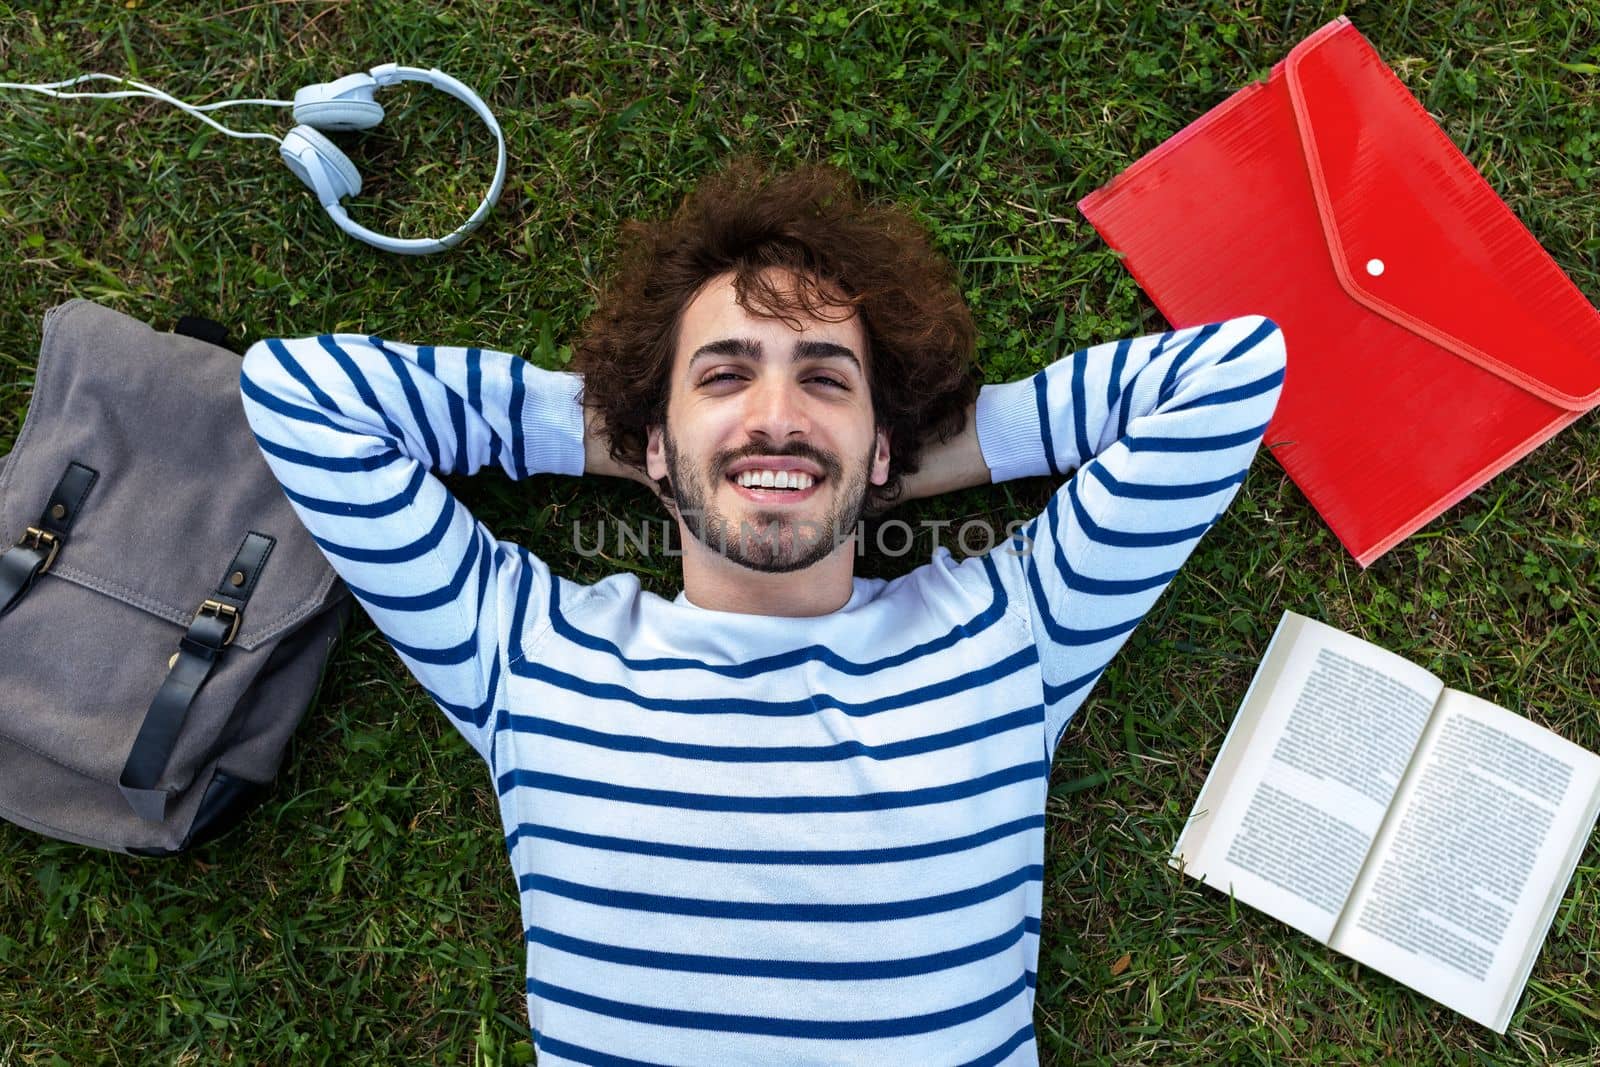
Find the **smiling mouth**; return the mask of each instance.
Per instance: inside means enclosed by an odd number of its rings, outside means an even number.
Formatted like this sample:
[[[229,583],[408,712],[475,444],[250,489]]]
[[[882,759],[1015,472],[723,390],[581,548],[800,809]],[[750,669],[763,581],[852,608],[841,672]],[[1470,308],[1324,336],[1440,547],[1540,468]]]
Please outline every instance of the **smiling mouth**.
[[[734,488],[735,492],[749,500],[770,503],[798,502],[809,498],[816,493],[825,480],[821,477],[814,477],[812,484],[804,489],[788,489],[749,487],[740,485],[737,480],[737,475],[730,475],[724,480]]]

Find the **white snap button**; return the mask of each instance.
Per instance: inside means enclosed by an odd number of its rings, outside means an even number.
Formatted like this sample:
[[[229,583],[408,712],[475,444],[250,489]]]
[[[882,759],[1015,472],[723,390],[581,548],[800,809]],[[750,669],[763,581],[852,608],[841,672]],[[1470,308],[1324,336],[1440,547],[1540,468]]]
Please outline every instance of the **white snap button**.
[[[1385,263],[1380,259],[1374,258],[1368,260],[1366,264],[1366,269],[1369,275],[1376,277],[1382,275],[1385,269]]]

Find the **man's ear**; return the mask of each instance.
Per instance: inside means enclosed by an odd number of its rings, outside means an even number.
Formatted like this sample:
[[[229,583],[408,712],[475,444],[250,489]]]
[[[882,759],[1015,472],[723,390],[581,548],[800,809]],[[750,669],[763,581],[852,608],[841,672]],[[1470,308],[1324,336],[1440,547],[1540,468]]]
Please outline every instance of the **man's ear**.
[[[647,431],[647,441],[645,453],[645,472],[652,480],[651,487],[671,515],[676,518],[678,514],[676,501],[669,496],[670,490],[664,490],[661,485],[668,475],[668,469],[665,455],[663,430],[661,426],[648,426]]]
[[[887,483],[890,459],[889,436],[887,429],[879,428],[876,432],[876,446],[870,479],[871,483],[875,485],[882,485]]]
[[[667,464],[664,452],[662,426],[652,425],[647,428],[647,444],[645,452],[646,473],[653,479],[659,481],[667,476]]]

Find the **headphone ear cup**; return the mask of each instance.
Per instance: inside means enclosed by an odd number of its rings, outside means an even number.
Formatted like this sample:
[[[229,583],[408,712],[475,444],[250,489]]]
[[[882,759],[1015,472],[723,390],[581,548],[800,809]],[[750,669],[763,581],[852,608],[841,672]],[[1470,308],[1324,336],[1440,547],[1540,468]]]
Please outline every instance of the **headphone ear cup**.
[[[372,128],[380,124],[385,114],[382,105],[374,101],[340,100],[328,100],[296,104],[293,109],[293,116],[297,123],[331,131],[348,131]]]
[[[356,168],[340,149],[314,128],[302,125],[289,130],[280,146],[280,154],[291,171],[316,193],[325,206],[331,206],[323,197],[331,194],[334,204],[347,196],[358,196],[362,187],[362,179]]]
[[[372,128],[381,122],[385,113],[383,107],[374,98],[377,83],[369,74],[359,73],[341,78],[329,83],[321,83],[303,87],[295,92],[293,104],[293,118],[299,124],[312,126],[322,130],[343,131]]]

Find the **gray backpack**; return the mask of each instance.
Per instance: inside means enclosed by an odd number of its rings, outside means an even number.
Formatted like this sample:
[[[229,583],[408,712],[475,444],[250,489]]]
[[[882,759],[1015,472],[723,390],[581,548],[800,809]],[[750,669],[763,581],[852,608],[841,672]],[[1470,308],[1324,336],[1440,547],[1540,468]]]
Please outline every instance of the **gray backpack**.
[[[141,855],[170,855],[211,839],[231,827],[264,797],[350,611],[349,593],[300,523],[252,439],[239,394],[240,361],[215,323],[186,318],[178,326],[194,337],[164,332],[81,298],[47,312],[31,402],[15,446],[0,466],[0,817],[55,838]]]

